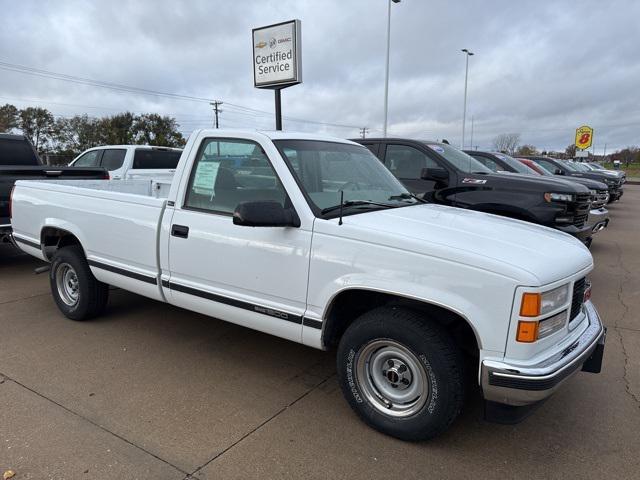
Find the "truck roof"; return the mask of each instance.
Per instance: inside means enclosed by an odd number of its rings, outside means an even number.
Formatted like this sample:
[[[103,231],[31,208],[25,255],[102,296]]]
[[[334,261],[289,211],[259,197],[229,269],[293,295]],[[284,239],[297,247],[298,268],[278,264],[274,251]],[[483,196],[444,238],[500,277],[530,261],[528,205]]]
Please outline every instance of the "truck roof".
[[[182,151],[182,148],[171,147],[150,145],[121,144],[114,145],[110,144],[108,145],[101,145],[87,149],[87,150],[102,149],[124,148],[147,149],[156,149],[176,151]]]
[[[301,132],[266,130],[232,129],[200,129],[193,132],[192,135],[200,134],[209,135],[217,137],[223,137],[228,134],[236,137],[243,134],[250,135],[260,134],[272,140],[311,140],[326,141],[357,145],[355,142],[342,138],[321,134],[317,134]]]

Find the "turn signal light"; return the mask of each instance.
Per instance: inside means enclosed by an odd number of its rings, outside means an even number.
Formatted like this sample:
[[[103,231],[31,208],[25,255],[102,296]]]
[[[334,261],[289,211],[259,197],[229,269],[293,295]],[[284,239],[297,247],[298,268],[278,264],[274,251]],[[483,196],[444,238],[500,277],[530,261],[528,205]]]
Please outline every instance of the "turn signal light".
[[[523,293],[522,300],[520,312],[520,316],[527,317],[536,317],[540,315],[541,311],[541,293]]]
[[[527,343],[532,343],[536,341],[538,337],[538,321],[519,321],[516,339],[518,342]]]

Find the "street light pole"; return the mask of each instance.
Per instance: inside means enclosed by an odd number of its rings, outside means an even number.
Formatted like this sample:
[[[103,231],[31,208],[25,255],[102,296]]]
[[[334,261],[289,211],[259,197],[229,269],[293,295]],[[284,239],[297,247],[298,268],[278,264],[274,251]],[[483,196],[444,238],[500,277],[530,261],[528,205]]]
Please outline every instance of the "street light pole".
[[[470,55],[471,56],[475,54],[467,49],[460,50],[465,53],[466,61],[465,75],[464,98],[463,116],[462,129],[462,137],[461,148],[464,148],[465,131],[466,123],[467,96],[468,75],[469,59]]]
[[[388,3],[387,41],[386,56],[385,86],[384,95],[384,116],[383,133],[383,137],[387,138],[388,110],[388,98],[389,76],[390,50],[391,15],[391,3],[400,3],[401,0],[389,0]]]

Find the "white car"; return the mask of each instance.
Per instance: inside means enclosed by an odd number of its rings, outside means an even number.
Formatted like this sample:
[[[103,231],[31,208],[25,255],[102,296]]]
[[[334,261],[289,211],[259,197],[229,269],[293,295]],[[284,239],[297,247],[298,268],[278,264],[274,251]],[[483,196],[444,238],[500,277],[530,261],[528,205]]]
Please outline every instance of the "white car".
[[[604,328],[591,300],[587,276],[594,264],[588,249],[573,237],[553,229],[483,213],[426,203],[412,196],[365,147],[340,139],[306,134],[203,130],[191,134],[168,193],[159,198],[149,193],[147,183],[124,182],[17,181],[12,202],[14,239],[23,251],[50,262],[50,286],[59,309],[72,320],[86,320],[104,311],[110,284],[161,301],[321,349],[337,348],[337,373],[346,399],[365,422],[385,433],[406,440],[428,439],[446,430],[463,408],[465,365],[474,365],[491,420],[515,421],[581,369],[598,373],[604,347]]]
[[[75,158],[69,165],[77,167],[103,167],[108,170],[110,178],[114,180],[148,179],[171,180],[174,174],[183,149],[175,148],[140,145],[108,145],[88,149]]]

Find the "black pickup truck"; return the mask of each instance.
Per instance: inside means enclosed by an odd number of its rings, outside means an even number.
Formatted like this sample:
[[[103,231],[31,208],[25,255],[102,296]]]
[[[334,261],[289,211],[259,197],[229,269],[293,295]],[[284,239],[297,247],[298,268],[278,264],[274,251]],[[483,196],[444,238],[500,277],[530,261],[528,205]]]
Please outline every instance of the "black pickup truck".
[[[0,243],[9,242],[11,232],[10,211],[10,194],[16,180],[43,179],[108,179],[108,172],[102,168],[54,167],[43,165],[37,153],[28,139],[22,135],[0,134]]]
[[[589,215],[591,195],[589,188],[578,184],[545,177],[536,177],[518,174],[507,175],[496,173],[465,153],[447,144],[431,141],[421,141],[409,139],[381,138],[356,139],[380,159],[411,192],[432,202],[481,211],[527,221],[554,228],[573,235],[589,246],[591,242],[592,230],[587,221]]]
[[[570,162],[543,156],[522,156],[522,158],[527,158],[540,165],[555,174],[571,178],[585,178],[595,180],[606,184],[609,189],[609,203],[619,200],[623,194],[623,187],[624,179],[615,172],[597,171],[582,171],[571,165]]]

